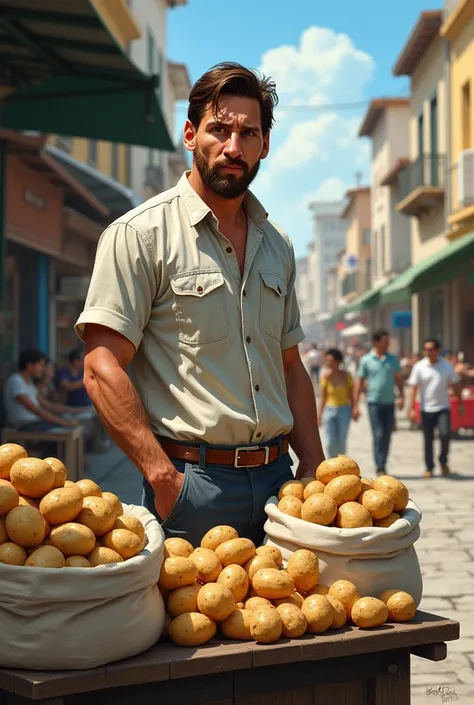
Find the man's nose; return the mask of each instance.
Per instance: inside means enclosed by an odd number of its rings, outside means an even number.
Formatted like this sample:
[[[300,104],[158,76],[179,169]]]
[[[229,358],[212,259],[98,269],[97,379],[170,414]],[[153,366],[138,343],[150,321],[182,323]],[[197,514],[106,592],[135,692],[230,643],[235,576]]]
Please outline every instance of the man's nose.
[[[240,137],[237,132],[232,132],[227,142],[224,150],[226,155],[234,159],[240,157],[242,154]]]

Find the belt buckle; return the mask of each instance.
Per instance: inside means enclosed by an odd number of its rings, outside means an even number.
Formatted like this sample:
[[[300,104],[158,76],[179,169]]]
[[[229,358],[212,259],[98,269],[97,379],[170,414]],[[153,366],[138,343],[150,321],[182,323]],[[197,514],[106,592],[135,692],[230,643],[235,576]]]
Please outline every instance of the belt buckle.
[[[250,467],[248,468],[258,467],[262,465],[268,465],[269,461],[270,447],[268,446],[244,446],[236,448],[234,454],[234,468]],[[239,465],[238,462],[240,458],[239,454],[241,450],[242,451],[254,451],[265,450],[265,455],[264,462],[252,465]]]

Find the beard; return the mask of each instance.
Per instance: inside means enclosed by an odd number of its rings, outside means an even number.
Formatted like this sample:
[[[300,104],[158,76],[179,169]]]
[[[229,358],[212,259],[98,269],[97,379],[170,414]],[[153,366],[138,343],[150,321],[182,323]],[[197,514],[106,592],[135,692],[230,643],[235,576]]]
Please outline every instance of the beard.
[[[239,159],[228,159],[227,157],[223,163],[217,163],[211,167],[198,147],[194,153],[194,159],[196,167],[205,186],[218,195],[229,200],[238,198],[244,194],[256,176],[259,170],[261,160],[257,161],[254,166],[250,169],[247,163]],[[227,174],[224,176],[219,175],[219,168],[225,166],[238,166],[242,168],[243,172],[241,176],[234,174]]]

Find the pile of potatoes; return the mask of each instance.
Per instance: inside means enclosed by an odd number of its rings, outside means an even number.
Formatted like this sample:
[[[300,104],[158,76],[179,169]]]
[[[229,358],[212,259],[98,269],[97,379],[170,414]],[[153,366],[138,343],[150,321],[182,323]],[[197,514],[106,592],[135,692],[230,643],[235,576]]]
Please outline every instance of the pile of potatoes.
[[[396,589],[384,592],[379,598],[359,596],[355,585],[345,580],[340,580],[329,586],[319,584],[319,562],[314,553],[305,549],[297,550],[288,561],[286,568],[282,570],[282,556],[279,548],[267,546],[256,548],[252,541],[240,537],[231,526],[216,526],[203,537],[200,548],[195,548],[185,539],[172,538],[165,541],[165,556],[159,581],[159,587],[167,607],[163,638],[169,638],[180,646],[200,646],[214,637],[219,626],[222,637],[233,640],[252,640],[264,644],[274,643],[281,637],[298,638],[306,634],[319,634],[331,629],[341,629],[349,619],[357,626],[365,628],[379,626],[389,619],[402,622],[412,619],[416,612],[415,600],[407,593]]]
[[[0,564],[42,568],[92,568],[100,565],[122,562],[135,556],[144,548],[146,540],[145,531],[141,522],[135,517],[123,516],[123,507],[118,497],[113,493],[105,492],[92,480],[84,479],[75,483],[67,480],[67,472],[63,463],[57,458],[42,459],[30,457],[22,446],[10,443],[0,446]]]
[[[305,478],[300,481],[291,479],[280,488],[278,508],[284,513],[305,521],[325,526],[334,526],[345,529],[369,527],[389,527],[400,518],[409,500],[408,488],[399,480],[389,475],[381,475],[372,481],[361,477],[359,465],[352,459],[341,455],[322,462],[316,470],[315,478]]]

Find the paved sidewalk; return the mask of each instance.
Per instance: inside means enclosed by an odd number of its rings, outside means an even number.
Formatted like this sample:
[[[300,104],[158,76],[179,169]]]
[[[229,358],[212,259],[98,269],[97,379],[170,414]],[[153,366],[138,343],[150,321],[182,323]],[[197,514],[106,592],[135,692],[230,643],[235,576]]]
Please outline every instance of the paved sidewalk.
[[[431,480],[422,479],[423,470],[421,432],[408,430],[406,421],[402,420],[393,438],[389,467],[391,473],[406,482],[412,497],[423,511],[422,536],[416,546],[422,568],[424,583],[424,594],[421,609],[458,620],[461,624],[461,640],[448,644],[448,659],[436,664],[413,656],[412,681],[413,705],[437,705],[442,702],[441,696],[427,694],[426,689],[446,686],[455,693],[460,703],[474,705],[474,531],[472,527],[472,518],[474,514],[474,439],[453,440],[450,462],[454,474],[449,478],[436,477]],[[104,490],[115,491],[127,503],[140,503],[141,487],[141,474],[114,445],[110,450],[103,454],[89,457],[91,462],[88,474],[100,483]],[[351,427],[348,452],[358,461],[365,476],[372,477],[374,470],[371,451],[371,437],[367,419],[365,415]]]

